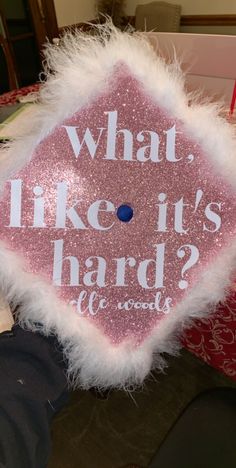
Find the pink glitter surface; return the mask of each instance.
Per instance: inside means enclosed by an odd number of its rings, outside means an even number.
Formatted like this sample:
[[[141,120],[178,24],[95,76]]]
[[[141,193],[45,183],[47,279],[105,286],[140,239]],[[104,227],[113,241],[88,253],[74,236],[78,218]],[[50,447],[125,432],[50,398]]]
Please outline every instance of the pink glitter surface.
[[[198,279],[199,275],[231,240],[235,234],[235,217],[236,213],[235,194],[222,177],[217,174],[200,147],[184,133],[181,122],[177,122],[156,105],[134,78],[121,67],[115,74],[106,92],[55,129],[45,140],[40,143],[28,165],[11,179],[21,181],[21,207],[19,200],[12,200],[12,208],[19,206],[18,217],[19,227],[11,226],[11,193],[14,183],[7,181],[0,207],[0,239],[5,241],[11,249],[22,254],[25,259],[28,270],[45,278],[47,282],[54,283],[56,293],[66,302],[72,301],[76,313],[81,313],[94,322],[113,343],[120,343],[127,337],[133,337],[136,343],[140,343],[166,314],[165,301],[171,298],[171,306],[178,305]],[[176,125],[175,163],[167,159],[167,132]],[[124,223],[117,218],[116,211],[121,204],[128,204],[133,208],[134,216],[130,222]],[[35,200],[43,196],[44,214],[41,227],[34,227]],[[65,126],[75,127],[81,146],[79,154],[76,158]],[[117,117],[117,129],[116,142],[110,142],[109,159],[107,155],[108,121]],[[191,253],[190,248],[183,248],[178,256],[178,249],[185,244],[195,246],[199,252],[199,259],[191,268],[187,263]],[[141,161],[141,148],[147,147],[144,153],[144,159],[150,155],[150,131],[156,148],[156,160]],[[58,189],[67,183],[66,205],[58,207]],[[160,224],[160,205],[167,203],[165,231]],[[176,202],[182,205],[182,221],[176,221]],[[99,213],[92,217],[91,205],[100,200]],[[54,258],[56,246],[62,252],[63,262]],[[86,129],[88,138],[93,138],[95,145],[89,146],[84,140]],[[121,307],[128,299],[133,301],[128,311]],[[220,215],[221,227],[213,232],[220,217],[212,216],[211,212]],[[76,306],[78,297],[82,297],[81,310],[77,310]],[[162,250],[164,254],[164,265],[156,254]],[[206,217],[206,208],[209,203],[215,203],[210,211]],[[61,275],[55,277],[59,262],[61,266]],[[150,260],[146,271],[143,263],[146,259]],[[188,288],[183,282],[181,287],[181,280],[188,281]],[[132,155],[129,151],[128,139],[132,148]],[[126,266],[122,269],[121,264],[126,261]],[[95,223],[102,229],[96,229]],[[100,274],[98,279],[98,261]]]

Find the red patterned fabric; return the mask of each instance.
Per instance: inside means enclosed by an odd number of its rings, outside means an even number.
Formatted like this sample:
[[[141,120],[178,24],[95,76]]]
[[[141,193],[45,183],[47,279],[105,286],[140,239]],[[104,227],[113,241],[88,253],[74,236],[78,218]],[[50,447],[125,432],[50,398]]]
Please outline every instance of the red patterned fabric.
[[[186,333],[183,343],[186,348],[197,356],[201,358],[210,365],[223,372],[234,380],[236,381],[236,293],[234,290],[225,303],[219,305],[215,314],[211,318],[203,320],[198,320],[193,328]]]
[[[14,104],[16,103],[19,97],[24,96],[32,92],[36,92],[39,90],[40,84],[35,84],[33,85],[14,90],[0,95],[0,106],[5,106],[9,105]]]
[[[210,365],[224,373],[236,381],[236,292],[234,291],[224,305],[219,305],[217,311],[211,318],[203,320],[197,320],[194,327],[187,331],[183,340],[183,346]],[[6,93],[0,96],[0,106],[14,104],[20,96],[24,96],[32,92],[38,92],[40,84],[33,85]]]

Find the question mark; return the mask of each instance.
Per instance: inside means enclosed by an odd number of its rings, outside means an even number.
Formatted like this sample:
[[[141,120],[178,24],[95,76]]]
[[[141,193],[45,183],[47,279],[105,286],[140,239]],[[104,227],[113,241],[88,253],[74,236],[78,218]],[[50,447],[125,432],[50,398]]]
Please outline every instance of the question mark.
[[[186,250],[188,249],[191,251],[189,259],[187,261],[183,267],[181,272],[181,276],[183,279],[184,274],[198,262],[199,256],[199,251],[197,247],[191,244],[183,244],[177,251],[177,255],[180,259],[184,258],[186,254]],[[181,279],[178,285],[181,290],[186,289],[188,286],[188,281]]]

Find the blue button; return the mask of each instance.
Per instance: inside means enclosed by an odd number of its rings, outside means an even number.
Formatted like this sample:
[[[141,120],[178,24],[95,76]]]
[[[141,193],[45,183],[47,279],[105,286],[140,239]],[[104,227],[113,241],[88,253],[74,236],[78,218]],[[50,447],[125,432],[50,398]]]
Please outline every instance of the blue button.
[[[129,222],[133,217],[133,210],[129,205],[125,205],[125,204],[119,207],[117,211],[117,216],[120,221],[125,222]]]

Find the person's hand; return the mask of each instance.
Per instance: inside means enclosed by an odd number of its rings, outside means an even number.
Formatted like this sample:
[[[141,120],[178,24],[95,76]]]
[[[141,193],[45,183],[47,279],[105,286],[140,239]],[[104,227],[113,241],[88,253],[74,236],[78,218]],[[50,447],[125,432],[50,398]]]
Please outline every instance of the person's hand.
[[[3,296],[1,292],[0,293],[0,333],[4,332],[5,331],[9,331],[11,330],[14,323],[13,317],[9,305]]]

